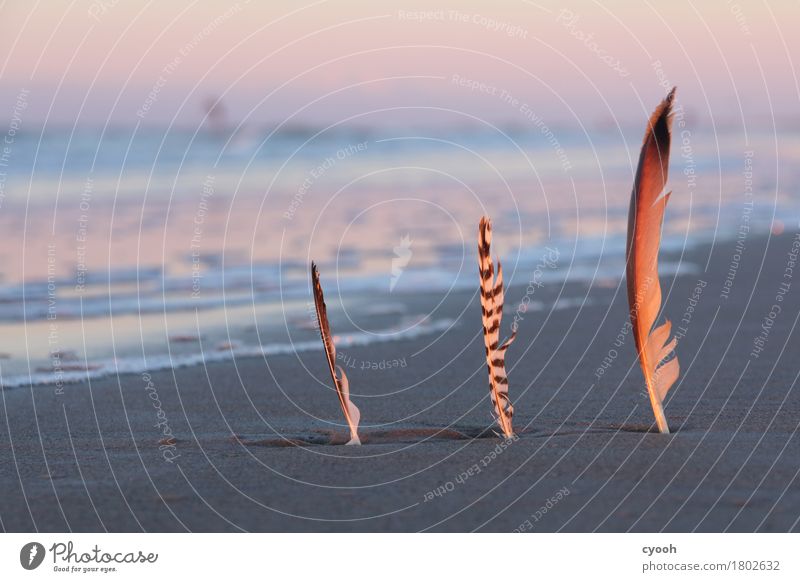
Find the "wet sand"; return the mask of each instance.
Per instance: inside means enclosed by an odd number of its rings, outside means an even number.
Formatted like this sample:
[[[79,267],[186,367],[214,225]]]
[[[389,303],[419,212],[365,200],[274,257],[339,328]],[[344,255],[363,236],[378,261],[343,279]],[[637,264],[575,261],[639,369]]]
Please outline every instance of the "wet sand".
[[[50,386],[3,390],[0,448],[0,525],[4,531],[793,531],[800,530],[800,390],[800,335],[794,331],[800,314],[800,282],[785,276],[794,233],[771,238],[750,238],[735,269],[735,244],[722,243],[669,257],[696,266],[696,272],[662,279],[666,313],[681,336],[677,349],[683,372],[665,407],[674,434],[657,435],[628,329],[625,290],[614,281],[544,285],[531,296],[551,306],[559,297],[579,304],[523,313],[518,336],[507,356],[517,438],[507,443],[492,433],[477,294],[453,293],[440,305],[441,295],[421,293],[400,298],[409,313],[453,318],[457,323],[444,334],[339,350],[348,370],[353,401],[361,408],[363,447],[340,447],[345,431],[322,351],[262,358],[250,358],[142,375],[126,375],[66,386],[60,395]],[[527,275],[519,271],[507,298],[504,331],[526,293]],[[365,319],[331,309],[331,324],[341,334]],[[371,316],[377,329],[394,316]]]

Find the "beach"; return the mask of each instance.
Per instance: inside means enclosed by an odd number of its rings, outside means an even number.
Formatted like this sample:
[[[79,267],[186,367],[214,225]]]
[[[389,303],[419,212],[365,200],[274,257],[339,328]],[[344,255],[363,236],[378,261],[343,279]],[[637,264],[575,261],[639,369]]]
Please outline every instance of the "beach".
[[[349,334],[366,321],[376,328],[409,323],[400,316],[426,315],[430,321],[451,322],[439,330],[363,345],[339,345],[340,362],[347,371],[352,399],[361,410],[362,446],[339,446],[347,433],[321,348],[258,357],[241,357],[199,365],[108,376],[76,383],[7,388],[2,393],[3,438],[0,444],[0,527],[6,531],[421,531],[644,532],[797,531],[800,527],[800,459],[797,322],[800,312],[800,282],[794,281],[797,235],[788,228],[782,233],[663,251],[660,259],[686,267],[661,277],[665,315],[672,320],[682,375],[667,397],[666,413],[673,434],[657,434],[629,328],[624,278],[540,283],[529,271],[517,270],[507,293],[502,332],[507,335],[516,316],[519,334],[506,355],[516,436],[508,441],[495,434],[490,409],[477,287],[449,293],[419,291],[395,296],[404,309],[369,312],[369,295],[349,297],[347,310],[339,309],[334,283],[327,299],[335,334]],[[312,341],[314,329],[296,329],[270,328],[268,341]]]

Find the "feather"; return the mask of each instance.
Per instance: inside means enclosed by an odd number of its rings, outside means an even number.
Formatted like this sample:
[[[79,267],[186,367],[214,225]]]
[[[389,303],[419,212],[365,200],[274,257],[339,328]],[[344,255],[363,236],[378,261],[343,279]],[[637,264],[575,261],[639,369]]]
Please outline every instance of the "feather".
[[[320,332],[331,375],[344,415],[349,427],[351,438],[347,445],[361,445],[357,432],[360,419],[360,410],[350,401],[349,390],[349,383],[343,369],[336,365],[336,352],[327,316],[326,306],[318,272],[316,265],[312,261],[311,266],[311,274],[315,305]]]
[[[485,216],[480,219],[479,230],[478,257],[480,281],[483,330],[489,379],[490,394],[498,424],[507,438],[513,435],[512,423],[513,407],[508,396],[508,380],[505,368],[505,352],[516,336],[516,331],[500,346],[499,338],[504,298],[502,267],[498,258],[497,265],[497,278],[494,277],[494,269],[491,257],[491,220]]]
[[[660,432],[670,433],[663,408],[663,399],[680,374],[677,356],[667,360],[677,344],[676,337],[670,340],[671,326],[669,321],[653,329],[661,307],[661,291],[658,275],[658,256],[663,218],[671,192],[662,195],[667,181],[670,147],[671,113],[675,92],[674,88],[651,115],[641,151],[630,203],[626,255],[627,291],[634,339],[654,415]]]

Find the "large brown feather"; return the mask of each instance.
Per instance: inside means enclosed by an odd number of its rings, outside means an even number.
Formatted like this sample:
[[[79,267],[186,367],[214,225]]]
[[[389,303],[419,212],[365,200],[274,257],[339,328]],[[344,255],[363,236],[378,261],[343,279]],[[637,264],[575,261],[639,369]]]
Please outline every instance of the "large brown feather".
[[[311,275],[317,318],[330,373],[346,420],[349,426],[351,438],[347,445],[361,445],[357,432],[360,419],[360,411],[351,401],[349,397],[349,383],[343,369],[336,365],[336,351],[328,320],[326,306],[318,272],[316,265],[312,261],[311,266]]]
[[[505,352],[515,337],[516,332],[500,346],[499,341],[504,295],[502,267],[498,259],[497,264],[497,278],[494,277],[494,268],[491,257],[491,220],[485,216],[480,219],[479,230],[478,257],[479,267],[483,329],[491,399],[497,421],[506,437],[511,437],[513,433],[512,422],[513,408],[508,395],[508,380],[505,368]]]
[[[634,338],[649,396],[659,430],[663,433],[670,433],[663,408],[663,401],[668,391],[679,376],[678,356],[666,360],[675,348],[676,338],[670,339],[671,325],[669,321],[653,329],[661,307],[661,291],[658,275],[658,256],[663,218],[671,192],[662,195],[667,181],[671,135],[671,113],[675,92],[674,88],[651,115],[641,151],[630,203],[626,257],[627,290]]]

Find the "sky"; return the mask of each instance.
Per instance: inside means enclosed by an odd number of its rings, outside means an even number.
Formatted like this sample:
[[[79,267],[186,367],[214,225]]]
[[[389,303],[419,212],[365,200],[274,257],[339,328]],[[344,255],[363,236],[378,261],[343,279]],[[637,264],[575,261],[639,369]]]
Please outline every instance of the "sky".
[[[458,126],[485,123],[521,123],[530,110],[552,125],[577,123],[590,126],[620,123],[650,111],[671,85],[679,86],[679,101],[698,124],[800,126],[798,76],[792,56],[800,55],[800,39],[794,30],[800,18],[800,1],[727,0],[666,2],[510,0],[361,1],[347,0],[253,1],[13,0],[0,3],[0,113],[11,119],[20,91],[28,91],[25,118],[27,126],[170,124],[192,127],[202,122],[208,103],[221,98],[227,120],[249,124],[437,124]]]

